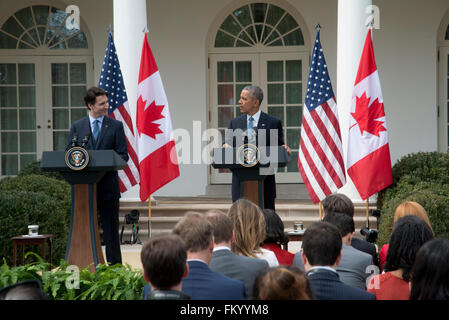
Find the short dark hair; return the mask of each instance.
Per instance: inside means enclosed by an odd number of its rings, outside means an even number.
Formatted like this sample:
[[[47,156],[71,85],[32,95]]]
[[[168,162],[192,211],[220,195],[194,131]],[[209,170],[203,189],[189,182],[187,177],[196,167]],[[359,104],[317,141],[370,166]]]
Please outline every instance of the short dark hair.
[[[213,228],[214,238],[215,243],[229,242],[232,238],[233,232],[233,225],[232,221],[224,212],[216,211],[210,211],[206,212],[206,216],[207,220],[211,223]]]
[[[425,221],[417,216],[409,215],[397,220],[393,227],[393,231],[390,238],[385,267],[385,271],[392,271],[402,269],[402,278],[408,282],[410,279],[410,271],[415,260],[416,254],[422,245],[433,238],[433,233],[432,231]]]
[[[151,284],[159,289],[166,289],[171,287],[180,283],[184,274],[186,265],[187,253],[185,245],[181,238],[176,235],[171,234],[167,235],[160,235],[150,238],[143,246],[141,252],[141,260],[145,274]]]
[[[87,108],[89,108],[89,104],[94,105],[96,101],[96,97],[99,96],[104,96],[102,95],[108,96],[108,92],[101,88],[95,86],[88,89],[84,97],[84,101]]]
[[[312,224],[305,230],[303,238],[302,247],[305,255],[311,266],[331,266],[335,263],[341,251],[342,245],[342,241],[340,233],[337,228],[337,227],[327,222],[316,222]]]
[[[285,244],[289,242],[289,238],[285,235],[283,222],[277,213],[272,209],[263,209],[263,214],[265,218],[266,226],[266,234],[265,238],[264,243],[270,243]]]
[[[347,214],[352,217],[354,216],[354,205],[351,199],[345,195],[340,193],[333,193],[335,194],[328,195],[322,202],[323,209],[325,214],[333,213],[337,212],[338,213],[342,213]]]
[[[213,226],[206,218],[202,213],[192,211],[188,211],[178,222],[174,227],[173,233],[179,235],[184,242],[186,246],[187,251],[194,252],[198,252],[207,249],[213,236]]]
[[[353,218],[346,214],[342,213],[330,213],[325,215],[325,216],[322,221],[328,222],[336,226],[338,229],[342,237],[346,236],[346,235],[355,231],[355,227]]]
[[[262,102],[264,97],[262,89],[258,86],[254,85],[248,85],[243,88],[242,91],[244,90],[249,91],[251,97],[259,101],[259,106],[260,106]]]

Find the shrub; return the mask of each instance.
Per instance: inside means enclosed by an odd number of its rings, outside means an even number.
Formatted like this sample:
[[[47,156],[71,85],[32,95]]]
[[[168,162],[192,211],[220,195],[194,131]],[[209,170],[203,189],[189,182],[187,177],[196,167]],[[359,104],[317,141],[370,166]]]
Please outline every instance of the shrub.
[[[62,175],[58,172],[51,172],[43,171],[40,167],[40,161],[36,161],[28,164],[20,171],[19,176],[29,175],[34,174],[41,175],[53,178],[60,180],[65,181],[65,180]]]

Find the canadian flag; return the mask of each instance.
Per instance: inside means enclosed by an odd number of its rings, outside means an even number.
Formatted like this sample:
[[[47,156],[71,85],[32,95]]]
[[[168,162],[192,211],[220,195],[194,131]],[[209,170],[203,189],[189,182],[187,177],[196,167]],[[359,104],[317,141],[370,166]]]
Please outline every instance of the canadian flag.
[[[179,170],[171,120],[167,98],[164,89],[159,71],[147,39],[147,33],[145,33],[142,50],[138,84],[138,90],[137,113],[136,122],[138,134],[137,141],[137,151],[139,160],[140,182],[140,198],[142,202],[147,200],[152,193],[179,176]]]
[[[380,83],[376,64],[371,36],[371,29],[367,34],[354,87],[352,98],[349,134],[348,136],[347,171],[360,195],[363,200],[367,199],[372,195],[390,185],[393,181],[385,113]]]

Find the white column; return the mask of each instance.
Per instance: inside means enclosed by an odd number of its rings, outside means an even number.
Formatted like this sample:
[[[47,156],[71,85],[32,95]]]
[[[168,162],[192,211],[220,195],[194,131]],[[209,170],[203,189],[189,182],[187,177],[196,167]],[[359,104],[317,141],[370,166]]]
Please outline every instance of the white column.
[[[346,165],[346,160],[349,125],[350,107],[355,79],[367,31],[366,20],[369,16],[365,12],[366,8],[373,3],[371,0],[338,0],[338,7],[337,56],[337,97],[339,117],[343,148],[345,163]],[[349,176],[347,174],[347,183],[338,192],[345,194],[355,202],[362,202],[359,194]]]
[[[136,114],[137,92],[138,78],[140,63],[140,59],[144,34],[143,30],[147,25],[147,14],[146,0],[113,0],[113,34],[115,43],[129,103],[131,115],[134,125],[136,122]],[[139,186],[137,185],[132,188],[122,195],[122,199],[135,201],[140,200],[139,195]],[[135,126],[135,132],[133,133],[137,134]]]

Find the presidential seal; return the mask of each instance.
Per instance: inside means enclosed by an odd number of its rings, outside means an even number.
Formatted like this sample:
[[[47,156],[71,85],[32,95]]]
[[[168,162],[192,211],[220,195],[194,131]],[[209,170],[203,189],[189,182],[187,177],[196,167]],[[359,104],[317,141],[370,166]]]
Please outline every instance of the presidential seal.
[[[77,171],[82,170],[88,165],[89,161],[89,155],[86,149],[85,149],[81,147],[71,147],[66,153],[65,157],[65,161],[67,165],[70,169],[75,170]]]
[[[245,144],[238,148],[237,155],[236,155],[238,163],[246,167],[252,167],[258,164],[260,159],[260,152],[257,146],[256,146],[252,144]]]

